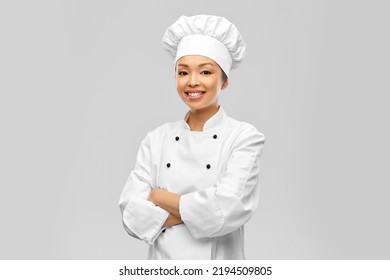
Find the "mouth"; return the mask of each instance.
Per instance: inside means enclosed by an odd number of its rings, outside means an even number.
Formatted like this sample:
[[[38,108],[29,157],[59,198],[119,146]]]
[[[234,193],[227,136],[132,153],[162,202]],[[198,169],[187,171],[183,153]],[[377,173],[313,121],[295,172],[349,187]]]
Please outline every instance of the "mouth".
[[[205,91],[186,91],[185,93],[188,98],[188,99],[192,100],[196,100],[201,98],[205,93]]]

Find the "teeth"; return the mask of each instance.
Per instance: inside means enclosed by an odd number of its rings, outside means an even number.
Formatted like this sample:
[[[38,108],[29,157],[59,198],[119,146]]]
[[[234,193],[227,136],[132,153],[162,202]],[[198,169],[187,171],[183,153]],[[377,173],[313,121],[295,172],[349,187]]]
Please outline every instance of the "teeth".
[[[202,92],[190,92],[188,93],[191,97],[195,97],[198,96],[202,94]]]

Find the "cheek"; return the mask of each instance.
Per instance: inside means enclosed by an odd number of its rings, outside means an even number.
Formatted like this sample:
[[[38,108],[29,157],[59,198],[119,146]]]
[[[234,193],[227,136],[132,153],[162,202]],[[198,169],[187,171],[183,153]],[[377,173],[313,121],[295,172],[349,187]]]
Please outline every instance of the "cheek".
[[[185,85],[181,79],[176,79],[176,89],[178,90],[182,90]]]
[[[211,80],[213,81],[209,81],[208,86],[209,88],[214,90],[217,91],[220,89],[221,85],[220,81],[216,79]]]
[[[180,81],[177,77],[175,80],[176,85],[177,89],[180,85]]]

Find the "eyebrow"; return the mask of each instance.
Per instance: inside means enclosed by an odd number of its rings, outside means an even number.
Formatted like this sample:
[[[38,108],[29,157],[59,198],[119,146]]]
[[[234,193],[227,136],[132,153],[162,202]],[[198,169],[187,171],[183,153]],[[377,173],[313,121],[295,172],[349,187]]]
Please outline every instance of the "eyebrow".
[[[199,64],[198,67],[203,67],[201,66],[209,65],[214,66],[214,64],[207,62],[205,63]],[[178,66],[189,67],[187,66],[189,65],[185,64],[180,63],[179,65],[178,63]]]

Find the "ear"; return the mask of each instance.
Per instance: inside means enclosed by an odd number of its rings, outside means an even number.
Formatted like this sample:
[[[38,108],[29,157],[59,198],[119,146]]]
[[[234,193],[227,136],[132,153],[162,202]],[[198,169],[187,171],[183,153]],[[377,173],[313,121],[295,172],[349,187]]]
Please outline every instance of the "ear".
[[[229,78],[227,78],[223,80],[223,83],[221,87],[221,90],[223,90],[227,87],[228,87],[229,84],[228,79]]]

